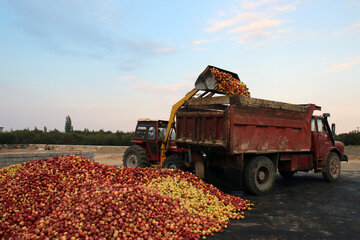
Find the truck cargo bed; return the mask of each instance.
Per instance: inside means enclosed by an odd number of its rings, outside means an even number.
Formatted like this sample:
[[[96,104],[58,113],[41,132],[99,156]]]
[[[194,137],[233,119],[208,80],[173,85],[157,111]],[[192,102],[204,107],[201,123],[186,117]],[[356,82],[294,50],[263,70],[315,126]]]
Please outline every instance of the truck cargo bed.
[[[177,132],[176,141],[180,146],[202,150],[209,148],[225,151],[229,154],[254,153],[299,152],[303,152],[310,151],[311,145],[311,132],[310,125],[312,114],[315,109],[319,110],[321,109],[313,104],[301,105],[277,102],[253,98],[233,96],[222,96],[218,97],[193,98],[189,100],[182,109],[178,110],[176,117],[176,126]]]

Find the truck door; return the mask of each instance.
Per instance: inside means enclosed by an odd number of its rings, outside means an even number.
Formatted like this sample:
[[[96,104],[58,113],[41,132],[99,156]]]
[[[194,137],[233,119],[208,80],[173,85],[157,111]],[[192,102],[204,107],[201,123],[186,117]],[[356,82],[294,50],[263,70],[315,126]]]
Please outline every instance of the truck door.
[[[312,119],[311,121],[311,125],[312,147],[312,151],[314,162],[315,160],[314,165],[317,166],[318,153],[319,149],[318,137],[317,126],[317,122],[316,124],[317,119]]]
[[[318,148],[316,152],[317,152],[317,157],[320,161],[319,162],[319,167],[321,167],[325,166],[326,162],[327,155],[331,146],[331,142],[330,137],[326,128],[326,126],[323,121],[323,119],[316,119],[317,133],[317,143]]]

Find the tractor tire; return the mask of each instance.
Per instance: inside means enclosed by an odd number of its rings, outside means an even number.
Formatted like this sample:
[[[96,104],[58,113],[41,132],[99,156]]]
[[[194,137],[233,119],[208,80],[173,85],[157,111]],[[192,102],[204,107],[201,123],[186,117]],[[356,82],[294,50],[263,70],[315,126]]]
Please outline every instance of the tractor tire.
[[[184,170],[185,168],[184,161],[181,159],[180,158],[178,154],[171,154],[165,159],[162,165],[162,168],[173,169],[177,169]]]
[[[274,165],[270,159],[264,156],[259,156],[254,158],[249,162],[245,168],[244,177],[244,183],[246,190],[253,194],[258,195],[264,195],[270,192],[274,186],[275,174],[275,169]]]
[[[284,178],[286,179],[290,179],[294,176],[295,172],[296,171],[287,172],[279,171],[280,175]]]
[[[124,154],[123,159],[123,165],[126,167],[130,167],[134,168],[138,167],[142,168],[149,167],[150,165],[150,163],[148,155],[145,149],[142,147],[138,145],[131,145],[131,146],[127,148]]]
[[[328,156],[325,168],[324,168],[322,173],[325,180],[329,182],[334,182],[340,177],[341,167],[339,155],[333,152],[330,152]]]

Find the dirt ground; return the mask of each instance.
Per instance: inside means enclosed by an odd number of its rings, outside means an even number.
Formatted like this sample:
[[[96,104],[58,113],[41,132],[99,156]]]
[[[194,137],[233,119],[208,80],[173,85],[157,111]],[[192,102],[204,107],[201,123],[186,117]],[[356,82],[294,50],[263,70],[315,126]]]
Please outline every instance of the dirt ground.
[[[128,146],[101,146],[79,145],[55,145],[33,144],[28,144],[30,145],[18,146],[15,148],[0,147],[0,153],[12,153],[27,152],[25,153],[50,151],[54,152],[69,151],[85,151],[94,152],[95,154],[94,160],[101,163],[113,166],[122,166],[122,161],[123,155],[127,147]],[[345,152],[349,157],[349,162],[342,162],[342,171],[360,171],[360,146],[349,146],[345,148]]]
[[[30,153],[51,151],[52,152],[82,151],[87,152],[94,152],[95,154],[94,160],[101,163],[114,166],[122,166],[122,161],[123,155],[127,147],[128,146],[101,146],[79,145],[56,145],[34,144],[27,145],[21,145],[4,147],[0,148],[0,153]]]

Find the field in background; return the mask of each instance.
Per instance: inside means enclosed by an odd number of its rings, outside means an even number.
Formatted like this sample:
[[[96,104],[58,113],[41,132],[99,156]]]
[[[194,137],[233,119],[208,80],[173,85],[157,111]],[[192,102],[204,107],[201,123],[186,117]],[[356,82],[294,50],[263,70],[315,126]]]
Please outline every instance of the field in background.
[[[122,161],[123,155],[127,147],[128,146],[102,146],[80,145],[56,145],[34,144],[28,144],[26,145],[12,145],[7,147],[5,146],[0,146],[0,153],[21,153],[44,152],[49,151],[54,152],[77,151],[94,152],[95,154],[94,160],[101,163],[116,166],[122,166]],[[345,152],[349,157],[349,162],[342,162],[342,171],[360,171],[360,146],[345,146]]]
[[[95,154],[94,160],[98,162],[110,165],[118,166],[122,166],[122,158],[127,146],[103,146],[81,145],[56,145],[34,144],[27,144],[25,145],[18,145],[0,146],[0,153],[29,153],[52,152],[66,152],[75,151],[94,152]]]

